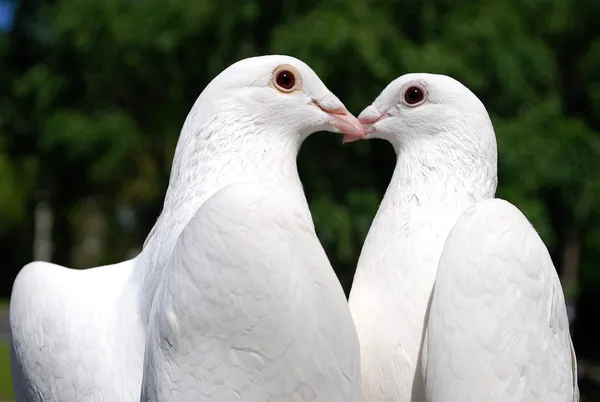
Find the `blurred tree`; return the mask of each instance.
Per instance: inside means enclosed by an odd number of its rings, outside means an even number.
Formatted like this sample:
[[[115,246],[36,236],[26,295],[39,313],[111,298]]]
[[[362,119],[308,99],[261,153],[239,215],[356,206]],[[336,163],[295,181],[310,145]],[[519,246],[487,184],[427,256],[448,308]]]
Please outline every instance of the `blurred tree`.
[[[487,106],[498,134],[500,179],[498,194],[519,206],[539,230],[559,270],[569,300],[579,299],[574,333],[577,351],[584,356],[600,359],[595,321],[600,285],[600,203],[600,43],[596,21],[600,6],[597,0],[491,0],[483,1],[427,0],[412,1],[374,0],[193,1],[67,0],[19,2],[12,30],[0,34],[0,88],[5,96],[0,99],[0,249],[8,253],[5,295],[19,267],[31,259],[34,207],[41,200],[47,201],[54,213],[54,262],[69,265],[75,262],[93,265],[121,260],[140,246],[161,210],[175,144],[187,112],[206,84],[225,67],[241,58],[268,53],[290,54],[307,62],[355,114],[369,104],[390,81],[407,72],[431,72],[451,75],[472,89]],[[334,136],[316,135],[307,140],[299,156],[299,167],[319,235],[346,290],[350,287],[360,248],[392,172],[395,160],[392,147],[382,141],[365,141],[344,146]],[[105,221],[96,227],[102,238],[101,252],[88,254],[76,250],[82,247],[87,221],[92,218]]]

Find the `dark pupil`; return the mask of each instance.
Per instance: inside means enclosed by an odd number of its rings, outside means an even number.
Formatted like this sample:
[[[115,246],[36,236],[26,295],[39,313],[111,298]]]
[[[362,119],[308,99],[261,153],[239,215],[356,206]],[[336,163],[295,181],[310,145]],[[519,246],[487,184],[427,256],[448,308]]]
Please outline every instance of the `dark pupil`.
[[[423,93],[421,89],[416,87],[412,87],[407,90],[405,94],[405,99],[408,104],[414,104],[419,102],[423,100]]]
[[[287,71],[283,71],[277,74],[277,84],[281,87],[285,89],[290,89],[294,86],[295,82],[295,78],[293,74],[291,72]]]

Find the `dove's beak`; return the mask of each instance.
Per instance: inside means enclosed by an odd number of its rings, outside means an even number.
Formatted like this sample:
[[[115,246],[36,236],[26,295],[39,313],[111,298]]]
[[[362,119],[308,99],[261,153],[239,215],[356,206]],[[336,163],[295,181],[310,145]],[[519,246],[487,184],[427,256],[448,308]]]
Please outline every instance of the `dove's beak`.
[[[338,109],[340,110],[327,111],[330,115],[330,121],[333,126],[341,132],[344,133],[344,139],[348,138],[352,138],[353,141],[363,138],[365,134],[363,127],[360,123],[359,120],[345,109]]]
[[[345,107],[341,106],[327,107],[320,102],[313,101],[319,108],[329,115],[329,122],[334,129],[344,134],[344,139],[348,138],[352,138],[354,141],[362,138],[365,134],[362,126],[356,117],[349,112]]]
[[[364,130],[365,134],[364,138],[367,139],[369,134],[375,131],[374,125],[385,118],[389,117],[389,114],[385,113],[381,113],[375,106],[371,105],[362,111],[358,117],[358,120],[362,126]],[[349,142],[356,141],[356,139],[348,138],[348,140],[345,135],[344,139],[344,143]]]

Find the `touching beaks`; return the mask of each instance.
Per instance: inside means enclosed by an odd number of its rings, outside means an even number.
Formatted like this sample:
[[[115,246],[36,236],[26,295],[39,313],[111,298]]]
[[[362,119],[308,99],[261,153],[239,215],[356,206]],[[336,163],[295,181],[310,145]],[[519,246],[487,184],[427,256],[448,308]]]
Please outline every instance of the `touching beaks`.
[[[341,109],[328,112],[331,117],[331,124],[340,131],[344,134],[344,143],[346,138],[350,138],[355,141],[364,137],[365,133],[363,127],[357,118],[350,113],[345,109]]]
[[[364,130],[358,119],[354,116],[344,107],[327,108],[318,102],[314,101],[316,105],[330,116],[330,124],[342,133],[344,134],[344,142],[346,142],[346,138],[350,138],[354,141],[363,138],[365,134]]]
[[[381,113],[375,106],[371,105],[362,111],[358,117],[358,122],[362,125],[365,135],[365,136],[375,131],[372,126],[376,123],[390,116],[386,113]],[[350,142],[355,141],[355,139],[348,139],[348,141],[344,137],[344,142]]]

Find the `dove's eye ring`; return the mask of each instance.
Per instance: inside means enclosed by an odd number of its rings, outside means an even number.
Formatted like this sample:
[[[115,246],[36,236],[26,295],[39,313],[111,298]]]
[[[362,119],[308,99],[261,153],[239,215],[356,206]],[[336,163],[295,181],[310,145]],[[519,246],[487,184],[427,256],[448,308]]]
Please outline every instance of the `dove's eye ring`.
[[[415,107],[423,103],[426,97],[425,90],[419,86],[413,85],[406,89],[404,93],[404,101],[407,106]]]
[[[288,93],[298,90],[302,86],[301,78],[299,74],[296,69],[289,65],[280,65],[273,73],[272,82],[274,87],[281,92]]]

